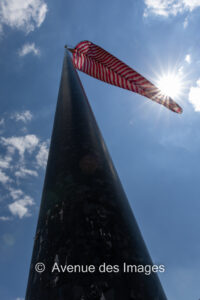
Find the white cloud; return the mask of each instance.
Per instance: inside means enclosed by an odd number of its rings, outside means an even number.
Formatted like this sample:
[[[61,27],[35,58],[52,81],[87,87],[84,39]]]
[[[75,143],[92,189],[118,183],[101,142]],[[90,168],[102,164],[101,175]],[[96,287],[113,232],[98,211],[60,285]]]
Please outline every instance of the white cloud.
[[[15,244],[15,240],[14,236],[8,233],[5,233],[2,238],[3,238],[4,244],[7,246],[13,246]]]
[[[30,216],[29,207],[30,206],[34,205],[34,203],[33,199],[29,196],[24,194],[22,190],[18,189],[10,188],[9,191],[10,191],[10,195],[14,201],[14,202],[8,205],[8,207],[10,211],[14,216],[18,216],[20,218],[26,217]]]
[[[6,204],[8,210],[11,214],[10,216],[2,215],[0,217],[1,222],[15,219],[13,216],[20,218],[31,216],[31,213],[34,201],[27,191],[27,195],[23,190],[24,186],[24,178],[28,180],[28,176],[38,176],[40,166],[45,168],[48,154],[49,140],[41,141],[35,134],[24,134],[17,136],[12,136],[0,137],[0,148],[2,155],[0,155],[0,180],[2,200],[10,199],[9,203]],[[23,127],[25,123],[32,120],[32,115],[30,111],[26,110],[26,111],[19,113],[18,112],[8,117],[13,120],[21,122]],[[15,121],[14,124],[16,126]]]
[[[185,150],[190,152],[194,150],[196,146],[197,145],[191,144],[190,140],[194,138],[193,137],[190,129],[189,128],[185,129],[187,130],[181,131],[172,132],[167,135],[163,135],[160,140],[161,145],[165,147],[170,146],[170,147],[172,146],[177,148],[181,148]]]
[[[12,159],[10,156],[5,156],[4,158],[0,157],[0,168],[4,169],[8,169],[10,165],[10,163]]]
[[[9,188],[11,189],[9,189],[11,197],[15,200],[19,199],[23,194],[22,190],[18,189]]]
[[[190,102],[193,106],[195,111],[200,111],[200,78],[196,83],[196,87],[191,87],[190,89],[189,96],[189,100]]]
[[[188,17],[186,17],[184,21],[183,26],[185,29],[188,25]]]
[[[27,169],[22,167],[21,166],[19,170],[15,172],[15,176],[18,177],[24,178],[28,175],[37,177],[38,175],[38,173],[36,171]]]
[[[21,56],[24,56],[31,53],[37,56],[41,55],[40,54],[40,52],[39,47],[38,49],[35,45],[35,43],[26,43],[26,45],[25,43],[21,49],[20,49],[18,53],[20,57]]]
[[[1,169],[0,172],[0,182],[3,184],[5,184],[11,181],[11,180]]]
[[[18,150],[20,156],[21,156],[22,159],[26,150],[28,153],[32,153],[33,151],[39,143],[39,140],[36,135],[30,134],[32,135],[28,135],[17,137],[15,136],[8,138],[1,137],[1,143],[6,146],[8,147],[10,152],[17,150]]]
[[[0,216],[0,221],[8,221],[12,219],[9,217],[4,216]]]
[[[189,54],[188,53],[185,57],[185,61],[189,64],[191,63],[191,55]]]
[[[4,118],[1,118],[0,121],[0,126],[5,124],[5,122]]]
[[[24,300],[24,298],[18,298],[20,297],[16,298],[16,300]]]
[[[13,119],[17,121],[21,121],[25,123],[27,123],[27,122],[32,120],[33,116],[29,110],[26,110],[26,111],[19,113],[18,112],[14,113],[11,117],[11,119]]]
[[[191,11],[200,6],[200,0],[182,0],[183,4],[184,2],[185,7],[186,7]]]
[[[46,142],[45,142],[41,144],[40,147],[39,151],[36,156],[36,160],[38,164],[38,166],[45,168],[47,163],[48,154],[49,150]]]
[[[33,199],[29,196],[25,195],[22,199],[18,200],[17,200],[11,204],[8,205],[10,212],[15,216],[19,216],[17,217],[22,218],[26,216],[30,216],[29,210],[28,207],[34,205],[34,203]]]
[[[167,17],[170,15],[172,15],[176,16],[177,14],[185,12],[190,11],[190,12],[199,7],[200,7],[200,0],[145,0],[146,7],[145,10],[144,15],[146,18],[149,14],[153,14],[162,16]],[[185,26],[187,26],[188,20],[185,21]]]
[[[46,16],[47,10],[47,5],[44,0],[1,0],[0,3],[0,27],[2,28],[4,24],[10,27],[25,31],[27,33],[33,31],[36,27],[40,27],[44,20]]]
[[[159,0],[145,0],[146,8],[144,14],[145,18],[146,17],[151,13],[162,16],[166,17],[171,14],[175,16],[182,7],[181,2],[180,0],[178,4],[177,1]]]

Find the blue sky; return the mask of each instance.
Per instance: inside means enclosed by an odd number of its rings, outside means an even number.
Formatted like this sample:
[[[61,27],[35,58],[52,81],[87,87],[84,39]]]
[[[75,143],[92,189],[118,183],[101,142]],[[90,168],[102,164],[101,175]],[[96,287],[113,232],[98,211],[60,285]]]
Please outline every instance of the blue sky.
[[[200,139],[199,135],[200,119],[200,42],[199,38],[200,0],[182,0],[178,1],[158,0],[97,1],[91,0],[80,1],[12,0],[1,0],[0,5],[0,132],[0,269],[0,300],[20,300],[24,299],[38,213],[58,91],[65,44],[72,46],[83,40],[90,40],[113,54],[156,84],[162,75],[173,73],[180,77],[182,82],[182,91],[175,99],[183,108],[183,115],[178,115],[151,101],[131,92],[103,83],[84,74],[79,74],[100,128],[152,257],[155,263],[164,264],[166,268],[165,273],[159,276],[169,300],[196,300],[200,298],[199,280],[200,276],[200,244],[199,235],[200,187],[199,183],[200,173]]]

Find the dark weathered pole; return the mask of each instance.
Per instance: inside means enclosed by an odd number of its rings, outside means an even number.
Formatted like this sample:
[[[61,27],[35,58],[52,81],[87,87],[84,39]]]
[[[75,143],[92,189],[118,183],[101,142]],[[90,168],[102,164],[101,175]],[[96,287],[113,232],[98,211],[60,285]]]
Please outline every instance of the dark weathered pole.
[[[123,263],[139,266],[153,265],[150,258],[120,182],[98,127],[77,73],[73,66],[70,55],[66,51],[63,68],[57,106],[42,198],[31,264],[26,296],[26,300],[167,300],[156,274],[146,275],[142,273],[132,271],[128,273],[123,270]],[[74,270],[69,265],[81,267],[93,265],[88,272],[78,269]],[[35,269],[35,265],[39,262],[45,263],[46,269],[42,272],[42,265],[37,265],[39,273]],[[103,267],[99,268],[103,264],[111,266],[104,272]],[[61,265],[71,268],[64,271],[60,270]]]

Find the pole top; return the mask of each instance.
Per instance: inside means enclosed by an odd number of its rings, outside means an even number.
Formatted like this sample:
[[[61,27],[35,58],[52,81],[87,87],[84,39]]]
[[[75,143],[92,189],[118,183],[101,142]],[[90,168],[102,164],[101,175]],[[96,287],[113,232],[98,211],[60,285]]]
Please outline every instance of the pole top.
[[[66,45],[64,45],[64,48],[68,50],[72,53],[74,52],[74,48],[69,47]]]

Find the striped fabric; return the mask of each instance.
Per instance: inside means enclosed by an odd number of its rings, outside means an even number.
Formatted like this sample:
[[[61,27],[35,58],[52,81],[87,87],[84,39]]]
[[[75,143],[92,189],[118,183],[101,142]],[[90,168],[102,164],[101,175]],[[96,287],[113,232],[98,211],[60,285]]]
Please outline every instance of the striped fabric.
[[[165,106],[171,110],[177,113],[182,113],[182,108],[169,97],[170,96],[163,95],[161,91],[148,80],[121,61],[100,47],[88,41],[82,41],[72,50],[73,54],[73,62],[75,67],[79,70],[86,73],[91,76],[108,83],[140,94],[152,100]]]

